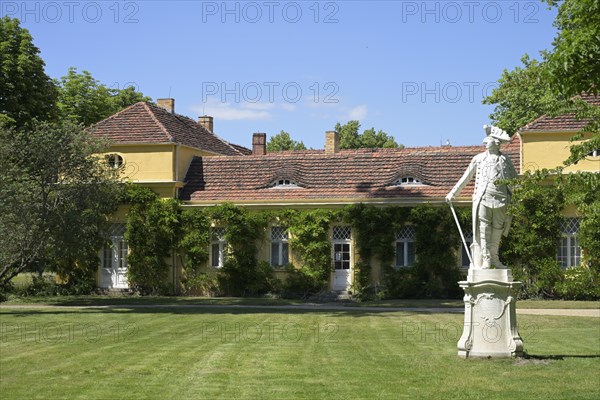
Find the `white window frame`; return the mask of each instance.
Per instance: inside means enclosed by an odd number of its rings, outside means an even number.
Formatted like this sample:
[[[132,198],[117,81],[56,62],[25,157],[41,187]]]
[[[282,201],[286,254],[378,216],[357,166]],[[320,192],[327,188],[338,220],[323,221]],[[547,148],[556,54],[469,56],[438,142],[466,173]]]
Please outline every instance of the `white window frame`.
[[[576,267],[581,265],[581,248],[578,243],[579,218],[564,218],[561,222],[561,238],[557,250],[557,261],[561,264],[561,268],[567,268]]]
[[[408,185],[423,185],[422,181],[420,179],[416,178],[413,176],[407,176],[409,175],[396,179],[398,180],[394,181],[393,185],[397,186]]]
[[[287,189],[300,188],[302,187],[295,182],[295,181],[288,179],[278,179],[271,183],[270,187],[276,189]]]
[[[352,238],[352,229],[350,226],[340,225],[332,227],[332,260],[334,272],[337,270],[340,271],[353,271],[353,261]],[[338,260],[336,258],[336,254],[335,249],[336,245],[345,246],[343,245],[348,245],[348,255],[349,255],[347,260],[343,259],[343,255],[344,251],[340,252],[342,255],[342,259]],[[341,263],[342,268],[336,269],[336,263]],[[344,268],[344,264],[348,264],[348,268]]]
[[[128,268],[128,264],[127,257],[129,253],[129,249],[128,242],[126,241],[124,236],[125,232],[125,224],[112,224],[110,236],[110,244],[104,246],[101,252],[101,266],[105,269],[111,269]]]
[[[223,268],[226,259],[227,253],[227,248],[228,244],[225,237],[225,228],[219,227],[213,227],[211,231],[210,259],[210,266],[216,269]],[[217,263],[215,263],[215,246],[217,250],[217,258],[216,259]]]
[[[407,268],[412,266],[416,260],[416,247],[414,227],[410,226],[406,226],[396,233],[396,239],[394,249],[394,268]],[[400,245],[402,247],[403,255],[403,265],[398,265],[398,249]],[[411,243],[412,243],[415,254],[413,261],[409,260],[409,248]]]
[[[289,265],[289,232],[287,227],[277,226],[271,226],[271,231],[270,263],[272,267],[284,267]],[[287,246],[287,259],[284,259],[284,253],[283,249]],[[273,254],[273,248],[275,244],[277,251],[276,255]],[[277,259],[277,263],[273,263],[275,257]]]

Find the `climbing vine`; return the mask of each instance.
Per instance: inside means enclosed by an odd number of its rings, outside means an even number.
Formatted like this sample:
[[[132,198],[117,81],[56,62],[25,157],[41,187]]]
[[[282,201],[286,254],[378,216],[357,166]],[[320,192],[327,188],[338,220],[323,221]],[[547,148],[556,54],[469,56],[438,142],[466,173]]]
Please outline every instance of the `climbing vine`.
[[[371,298],[375,293],[381,297],[398,298],[431,297],[456,297],[459,293],[457,282],[460,278],[455,252],[458,245],[456,228],[446,207],[419,206],[414,208],[402,207],[377,207],[361,204],[347,206],[344,216],[356,232],[355,241],[361,261],[357,264],[356,287],[361,298]],[[392,267],[395,254],[393,246],[396,231],[407,225],[413,225],[416,233],[415,242],[417,257],[413,267],[396,269]],[[371,275],[372,263],[378,263],[382,275],[382,291],[377,293],[377,289],[370,286],[373,279]],[[459,213],[466,219],[466,210]]]
[[[179,256],[183,266],[183,274],[181,278],[182,290],[184,294],[190,294],[211,295],[218,294],[217,282],[214,277],[210,276],[203,270],[209,258],[210,234],[211,221],[208,214],[203,209],[195,208],[190,208],[183,211],[181,217],[181,238],[179,244]]]
[[[502,242],[501,255],[513,271],[515,278],[524,282],[523,297],[539,297],[585,299],[600,298],[599,280],[600,234],[600,175],[591,173],[562,174],[561,169],[527,172],[515,182],[515,186],[511,211],[514,217],[509,237]],[[556,250],[561,238],[560,224],[565,204],[572,204],[576,206],[580,224],[578,235],[579,244],[584,250],[581,266],[563,270],[556,259]]]
[[[128,277],[131,288],[143,294],[162,294],[168,292],[167,286],[168,266],[165,258],[173,255],[178,243],[180,224],[181,207],[178,201],[171,199],[159,199],[157,195],[147,188],[133,187],[130,190],[130,209],[128,215],[126,237],[132,250],[128,256]]]
[[[322,209],[314,209],[312,210],[284,210],[278,213],[278,220],[288,226],[291,234],[290,245],[299,258],[301,267],[297,269],[292,267],[287,269],[290,273],[284,284],[284,290],[291,295],[299,295],[303,297],[319,292],[327,287],[329,277],[332,270],[331,249],[331,243],[329,235],[329,230],[332,223],[340,220],[340,212],[336,210]]]
[[[228,204],[205,208],[183,208],[176,200],[162,200],[148,189],[130,189],[127,238],[131,248],[129,259],[129,279],[133,288],[144,294],[167,292],[168,258],[177,255],[183,266],[181,282],[184,293],[197,293],[209,295],[260,295],[270,292],[306,297],[326,289],[332,270],[330,229],[333,224],[342,222],[352,226],[357,253],[353,291],[361,298],[385,297],[390,298],[456,297],[462,294],[456,282],[463,278],[456,258],[461,242],[449,208],[444,206],[384,207],[356,204],[337,210],[326,209],[254,211]],[[570,298],[600,298],[599,280],[600,230],[600,180],[598,174],[581,174],[561,175],[552,170],[524,174],[516,183],[511,211],[514,217],[510,236],[502,241],[501,255],[503,262],[510,266],[516,278],[524,282],[523,296],[544,296]],[[556,259],[556,247],[561,235],[560,229],[561,213],[566,204],[575,204],[580,218],[579,242],[585,251],[581,267],[562,270]],[[290,234],[290,246],[299,265],[287,267],[287,276],[282,282],[275,278],[273,269],[267,262],[259,260],[258,253],[266,241],[269,224],[288,227]],[[393,269],[395,252],[394,245],[396,232],[406,225],[414,226],[416,259],[412,267]],[[230,252],[221,270],[207,270],[212,227],[223,227]],[[463,228],[471,225],[471,207],[456,209]]]
[[[229,204],[224,204],[206,209],[209,218],[218,226],[225,227],[225,235],[231,250],[230,256],[226,259],[225,264],[219,274],[219,282],[221,289],[225,294],[237,296],[260,295],[273,290],[276,285],[276,281],[273,274],[273,270],[267,262],[257,260],[258,244],[264,241],[267,226],[272,217],[269,212],[262,212],[250,213],[246,209]]]

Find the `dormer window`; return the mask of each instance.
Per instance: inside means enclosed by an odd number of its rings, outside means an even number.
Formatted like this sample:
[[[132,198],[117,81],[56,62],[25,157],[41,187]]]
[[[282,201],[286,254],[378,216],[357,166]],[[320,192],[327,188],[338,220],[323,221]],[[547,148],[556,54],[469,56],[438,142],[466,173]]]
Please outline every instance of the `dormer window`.
[[[404,185],[420,185],[422,184],[421,180],[412,176],[405,176],[401,178],[400,178],[395,181],[394,181],[393,185],[397,186]]]
[[[110,154],[105,157],[107,163],[110,167],[114,169],[118,169],[122,167],[124,163],[122,156],[118,154]]]
[[[278,189],[279,189],[302,188],[296,182],[288,179],[278,179],[271,184],[270,187]]]

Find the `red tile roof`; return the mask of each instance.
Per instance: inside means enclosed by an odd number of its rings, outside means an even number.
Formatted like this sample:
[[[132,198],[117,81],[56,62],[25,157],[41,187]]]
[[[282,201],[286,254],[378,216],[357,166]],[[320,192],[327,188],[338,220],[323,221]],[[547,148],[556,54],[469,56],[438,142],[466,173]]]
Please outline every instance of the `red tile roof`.
[[[336,154],[327,154],[322,151],[294,151],[273,153],[262,156],[212,157],[197,157],[192,161],[185,180],[187,185],[180,192],[180,199],[193,202],[233,202],[258,201],[269,203],[302,200],[323,201],[344,199],[353,202],[367,201],[375,199],[422,200],[442,200],[463,174],[473,156],[485,150],[482,146],[457,147],[443,146],[399,149],[375,149],[343,150]],[[517,169],[520,163],[519,154],[520,143],[515,135],[511,143],[502,147],[503,152],[509,156]],[[276,188],[268,187],[278,179],[289,179],[298,184],[300,188]],[[423,185],[393,185],[394,181],[405,176],[411,176],[420,180]],[[470,196],[473,186],[472,182],[460,196]]]
[[[520,129],[520,132],[524,133],[528,132],[569,131],[578,131],[584,128],[589,122],[589,120],[583,119],[576,119],[574,112],[553,117],[546,115],[540,117]],[[578,96],[590,104],[600,107],[600,96],[590,95],[583,94],[585,95]]]
[[[231,156],[247,154],[251,151],[240,146],[231,144],[210,132],[190,118],[176,114],[172,114],[162,108],[143,102],[139,102],[91,126],[89,130],[95,135],[109,139],[112,143],[123,144],[169,143],[181,144],[216,154]]]

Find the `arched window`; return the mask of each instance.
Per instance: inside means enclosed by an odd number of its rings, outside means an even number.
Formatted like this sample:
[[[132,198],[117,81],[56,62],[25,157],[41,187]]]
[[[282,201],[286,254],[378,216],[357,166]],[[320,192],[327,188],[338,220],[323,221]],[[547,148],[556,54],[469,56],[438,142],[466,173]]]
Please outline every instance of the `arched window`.
[[[109,166],[114,169],[118,169],[124,165],[124,162],[122,156],[118,154],[110,154],[105,156],[106,161]]]

